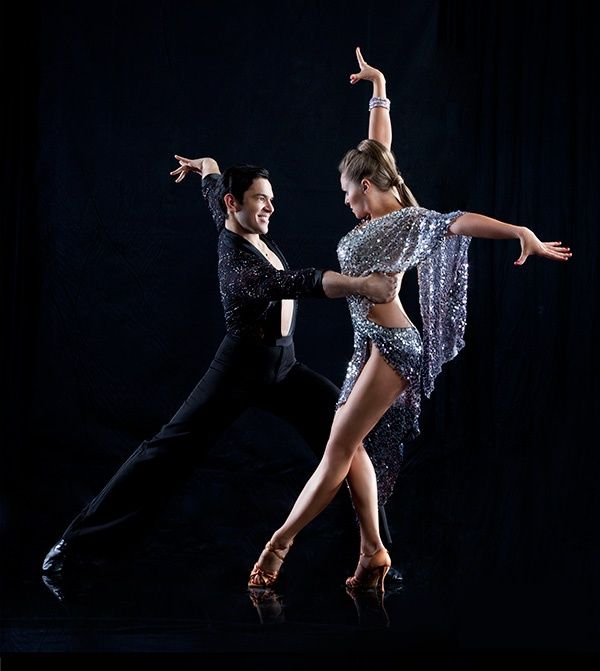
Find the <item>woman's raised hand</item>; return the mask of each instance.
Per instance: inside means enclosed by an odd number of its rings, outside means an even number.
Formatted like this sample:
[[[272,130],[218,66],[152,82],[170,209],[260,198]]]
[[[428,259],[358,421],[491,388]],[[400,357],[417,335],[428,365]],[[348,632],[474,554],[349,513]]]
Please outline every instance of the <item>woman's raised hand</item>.
[[[384,79],[383,73],[379,70],[369,65],[364,59],[361,52],[360,47],[356,47],[356,54],[360,70],[359,72],[350,75],[350,83],[354,84],[360,80],[375,81],[379,79]]]

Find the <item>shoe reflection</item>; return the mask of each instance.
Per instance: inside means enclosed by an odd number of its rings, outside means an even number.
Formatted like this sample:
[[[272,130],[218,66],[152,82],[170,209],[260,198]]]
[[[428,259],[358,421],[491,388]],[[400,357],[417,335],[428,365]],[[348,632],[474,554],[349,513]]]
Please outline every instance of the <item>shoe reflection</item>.
[[[50,575],[45,574],[41,576],[44,584],[58,601],[65,604],[86,599],[91,592],[94,585],[93,581],[89,579],[66,579],[60,576]]]
[[[387,628],[390,624],[390,620],[384,606],[384,592],[376,589],[360,590],[346,588],[346,592],[353,601],[358,615],[359,625],[370,628]]]
[[[285,621],[283,600],[280,595],[270,588],[260,588],[252,587],[248,589],[249,597],[258,614],[259,620],[261,624],[280,624]]]

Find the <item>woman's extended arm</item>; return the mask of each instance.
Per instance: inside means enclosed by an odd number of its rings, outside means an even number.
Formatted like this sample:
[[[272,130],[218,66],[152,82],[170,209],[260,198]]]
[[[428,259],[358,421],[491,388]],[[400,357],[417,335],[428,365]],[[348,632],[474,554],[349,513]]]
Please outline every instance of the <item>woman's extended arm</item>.
[[[392,139],[392,129],[389,108],[378,106],[371,108],[369,118],[369,130],[368,137],[384,144],[386,148],[391,149]],[[356,47],[356,54],[360,69],[358,73],[350,74],[350,83],[354,84],[362,79],[373,82],[373,97],[384,99],[386,98],[386,81],[382,72],[367,64],[362,55],[359,47]]]
[[[530,255],[537,255],[554,260],[567,261],[572,255],[569,247],[562,246],[561,241],[547,242],[541,242],[531,230],[525,227],[508,224],[481,214],[471,213],[465,213],[457,218],[448,230],[451,234],[493,239],[519,239],[521,246],[521,255],[514,263],[514,265],[522,265]]]

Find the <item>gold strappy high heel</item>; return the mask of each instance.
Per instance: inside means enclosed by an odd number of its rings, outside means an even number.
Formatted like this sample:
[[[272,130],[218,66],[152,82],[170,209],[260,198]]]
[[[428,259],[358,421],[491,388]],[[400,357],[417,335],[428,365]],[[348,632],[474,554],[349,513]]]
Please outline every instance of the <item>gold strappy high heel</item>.
[[[359,564],[354,575],[348,578],[345,583],[349,589],[375,589],[384,591],[384,583],[385,577],[391,566],[391,560],[387,549],[382,547],[371,554],[360,553],[360,556],[368,558],[370,562],[365,566],[359,558]]]
[[[271,586],[276,580],[279,574],[279,569],[275,571],[271,572],[263,570],[256,561],[250,575],[248,582],[248,587],[258,587],[263,588]],[[288,545],[288,546],[277,548],[270,541],[265,545],[265,550],[272,553],[283,562],[286,555],[282,555],[280,551],[287,550],[292,546],[293,542]]]

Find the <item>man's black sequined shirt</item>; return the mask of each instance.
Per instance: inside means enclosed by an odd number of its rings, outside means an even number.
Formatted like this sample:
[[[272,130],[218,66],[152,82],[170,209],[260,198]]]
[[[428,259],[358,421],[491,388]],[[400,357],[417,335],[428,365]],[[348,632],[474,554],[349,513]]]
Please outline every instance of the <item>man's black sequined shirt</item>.
[[[218,273],[221,298],[225,315],[226,329],[229,334],[261,340],[272,345],[281,337],[281,300],[305,297],[325,297],[321,281],[324,271],[312,268],[291,271],[284,256],[269,234],[261,235],[261,239],[282,262],[284,270],[279,270],[269,263],[256,247],[244,238],[224,227],[225,215],[219,206],[220,190],[220,174],[209,174],[202,179],[202,192],[219,232],[218,247]],[[289,335],[293,334],[296,318],[297,304],[295,301]]]

